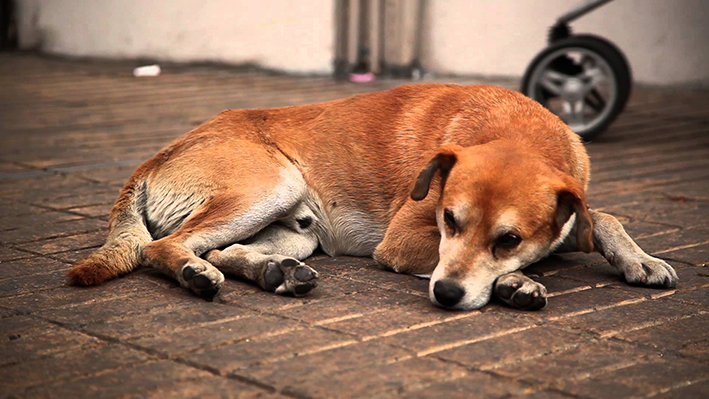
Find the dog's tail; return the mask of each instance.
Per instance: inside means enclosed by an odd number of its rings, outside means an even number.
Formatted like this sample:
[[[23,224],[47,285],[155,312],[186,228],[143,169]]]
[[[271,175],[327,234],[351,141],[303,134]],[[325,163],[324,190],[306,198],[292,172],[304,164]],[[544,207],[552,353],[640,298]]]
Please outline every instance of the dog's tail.
[[[137,176],[133,176],[123,188],[111,212],[109,223],[109,233],[106,243],[100,248],[85,259],[75,264],[68,273],[69,283],[76,285],[96,285],[129,272],[139,265],[143,247],[153,240],[148,230],[144,216],[147,196],[144,180]]]

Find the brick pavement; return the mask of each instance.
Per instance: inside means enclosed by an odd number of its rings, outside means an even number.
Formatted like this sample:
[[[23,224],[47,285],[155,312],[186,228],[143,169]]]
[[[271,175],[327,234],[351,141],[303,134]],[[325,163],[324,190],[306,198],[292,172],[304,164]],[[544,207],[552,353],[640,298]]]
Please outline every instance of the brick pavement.
[[[70,266],[104,241],[108,211],[121,185],[135,167],[171,140],[224,108],[269,107],[327,100],[397,86],[401,81],[378,81],[369,85],[355,85],[314,77],[293,77],[207,66],[166,66],[160,78],[133,79],[133,63],[68,61],[23,54],[0,54],[0,383],[0,397],[393,397],[496,397],[595,398],[625,396],[692,397],[709,396],[709,228],[709,92],[674,89],[637,88],[625,113],[602,137],[587,146],[593,162],[593,179],[589,196],[590,206],[617,215],[643,248],[675,265],[681,280],[677,289],[667,291],[626,286],[600,256],[575,254],[553,257],[531,267],[527,272],[545,284],[551,295],[547,309],[530,313],[509,309],[494,303],[479,311],[453,312],[434,308],[427,299],[427,281],[377,270],[372,259],[315,257],[308,262],[322,273],[322,284],[308,297],[296,299],[265,293],[246,283],[229,279],[218,301],[204,302],[152,270],[144,269],[96,288],[65,287],[64,273]],[[459,83],[475,83],[462,78],[449,80]],[[492,82],[514,87],[515,81]]]

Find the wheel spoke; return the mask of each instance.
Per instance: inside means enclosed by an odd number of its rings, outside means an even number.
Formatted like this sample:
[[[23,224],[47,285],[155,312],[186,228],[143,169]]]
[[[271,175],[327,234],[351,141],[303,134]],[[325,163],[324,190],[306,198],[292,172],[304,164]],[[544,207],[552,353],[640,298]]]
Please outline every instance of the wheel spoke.
[[[584,100],[574,101],[573,102],[567,101],[563,101],[563,113],[562,118],[572,129],[577,128],[583,126],[584,120]]]
[[[606,76],[600,68],[594,66],[594,68],[586,70],[581,74],[581,78],[586,82],[584,85],[584,91],[587,93],[596,88],[598,84],[606,80]]]
[[[585,104],[589,105],[592,109],[598,113],[602,112],[606,105],[606,101],[594,87],[588,94],[584,99]]]
[[[552,70],[548,70],[544,72],[544,73],[540,81],[541,86],[553,94],[558,96],[562,94],[562,88],[563,82],[568,78],[568,76]]]
[[[567,80],[571,78],[571,76],[562,73],[557,71],[551,70],[547,70],[544,74],[545,77],[550,79],[550,80],[558,82],[562,82]]]
[[[554,82],[553,82],[545,77],[540,82],[541,86],[553,94],[558,96],[561,95],[561,87],[560,87]]]

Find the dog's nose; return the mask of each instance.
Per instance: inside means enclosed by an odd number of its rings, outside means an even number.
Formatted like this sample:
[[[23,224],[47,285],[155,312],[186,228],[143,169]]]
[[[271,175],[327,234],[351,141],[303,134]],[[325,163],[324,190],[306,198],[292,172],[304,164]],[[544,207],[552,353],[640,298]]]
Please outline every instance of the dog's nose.
[[[442,280],[440,280],[435,283],[433,292],[437,302],[443,306],[447,307],[451,307],[457,304],[463,297],[465,293],[464,289],[455,283]]]

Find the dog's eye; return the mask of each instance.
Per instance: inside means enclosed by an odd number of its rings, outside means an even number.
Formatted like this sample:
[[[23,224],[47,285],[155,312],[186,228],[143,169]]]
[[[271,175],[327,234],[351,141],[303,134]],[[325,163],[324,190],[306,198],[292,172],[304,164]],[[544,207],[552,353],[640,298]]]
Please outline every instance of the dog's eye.
[[[447,226],[455,233],[457,229],[457,225],[452,211],[449,209],[445,209],[444,212],[444,220]]]
[[[521,241],[521,237],[513,233],[505,233],[499,237],[496,241],[495,246],[500,248],[507,249],[512,249],[518,246]]]

